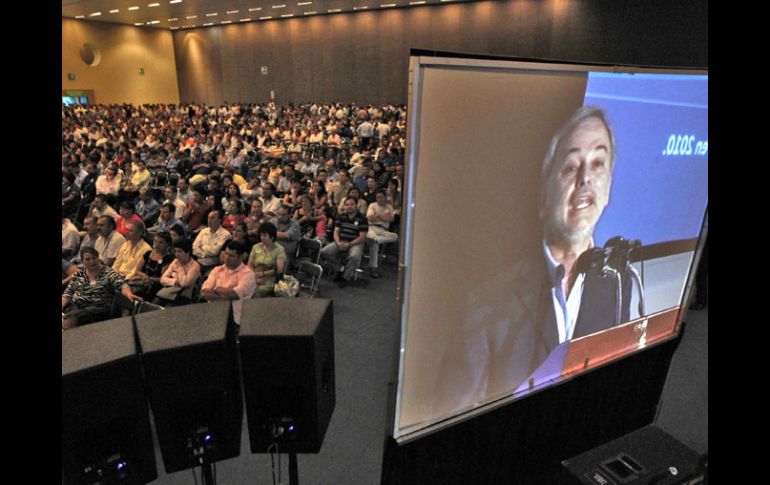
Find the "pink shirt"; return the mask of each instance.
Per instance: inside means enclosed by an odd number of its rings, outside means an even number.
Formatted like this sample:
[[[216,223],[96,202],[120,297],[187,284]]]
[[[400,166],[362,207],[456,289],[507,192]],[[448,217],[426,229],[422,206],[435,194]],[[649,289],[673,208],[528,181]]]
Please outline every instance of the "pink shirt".
[[[242,306],[242,300],[247,299],[252,297],[256,288],[256,282],[254,272],[245,265],[241,263],[236,269],[230,270],[225,264],[215,267],[209,275],[206,281],[202,286],[202,290],[211,290],[216,287],[222,287],[234,290],[239,296],[239,300],[233,300],[233,309],[234,321],[239,325]]]

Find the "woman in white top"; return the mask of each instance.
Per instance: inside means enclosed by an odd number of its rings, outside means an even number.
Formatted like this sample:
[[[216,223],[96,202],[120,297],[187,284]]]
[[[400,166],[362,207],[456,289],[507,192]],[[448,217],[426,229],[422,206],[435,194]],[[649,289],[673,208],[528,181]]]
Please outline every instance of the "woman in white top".
[[[188,239],[182,239],[173,243],[173,247],[175,259],[161,276],[160,281],[163,286],[157,293],[153,303],[164,306],[176,306],[191,303],[195,285],[199,283],[200,271],[200,266],[192,257],[192,242]]]

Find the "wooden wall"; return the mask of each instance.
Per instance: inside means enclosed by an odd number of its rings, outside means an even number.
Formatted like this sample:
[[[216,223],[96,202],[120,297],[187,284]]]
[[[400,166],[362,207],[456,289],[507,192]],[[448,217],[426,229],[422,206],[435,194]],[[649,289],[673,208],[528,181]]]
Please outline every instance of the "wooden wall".
[[[95,102],[104,104],[130,102],[135,104],[152,103],[180,103],[172,37],[169,30],[62,18],[62,90],[93,90]],[[87,65],[81,57],[80,50],[86,43],[94,46],[101,53],[101,61],[96,65]],[[75,74],[75,81],[68,78],[69,73]],[[144,68],[144,74],[139,73],[140,68]]]
[[[175,31],[173,37],[181,102],[201,101],[211,103],[246,101],[267,102],[273,89],[277,103],[312,101],[372,103],[407,102],[408,60],[410,48],[583,62],[595,62],[657,66],[708,67],[708,1],[680,2],[620,0],[500,0],[317,16]],[[260,74],[260,66],[268,66],[268,75]]]

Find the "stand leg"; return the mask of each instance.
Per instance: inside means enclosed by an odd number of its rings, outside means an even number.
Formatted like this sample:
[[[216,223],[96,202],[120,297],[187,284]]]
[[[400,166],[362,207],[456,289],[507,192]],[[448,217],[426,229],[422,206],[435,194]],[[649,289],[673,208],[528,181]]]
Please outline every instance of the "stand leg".
[[[289,485],[299,485],[298,478],[298,471],[297,454],[293,452],[289,452]]]
[[[201,465],[202,481],[203,485],[214,485],[214,481],[211,463],[203,463]]]

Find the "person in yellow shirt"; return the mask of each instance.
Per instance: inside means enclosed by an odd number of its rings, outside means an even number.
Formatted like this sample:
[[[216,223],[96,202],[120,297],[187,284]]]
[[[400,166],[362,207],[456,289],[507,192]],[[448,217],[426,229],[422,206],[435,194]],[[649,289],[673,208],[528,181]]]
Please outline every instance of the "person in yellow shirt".
[[[143,237],[145,228],[143,223],[139,221],[129,221],[126,226],[126,240],[120,247],[116,258],[112,266],[113,269],[127,280],[130,280],[136,273],[145,253],[152,249],[149,244],[142,239]]]

